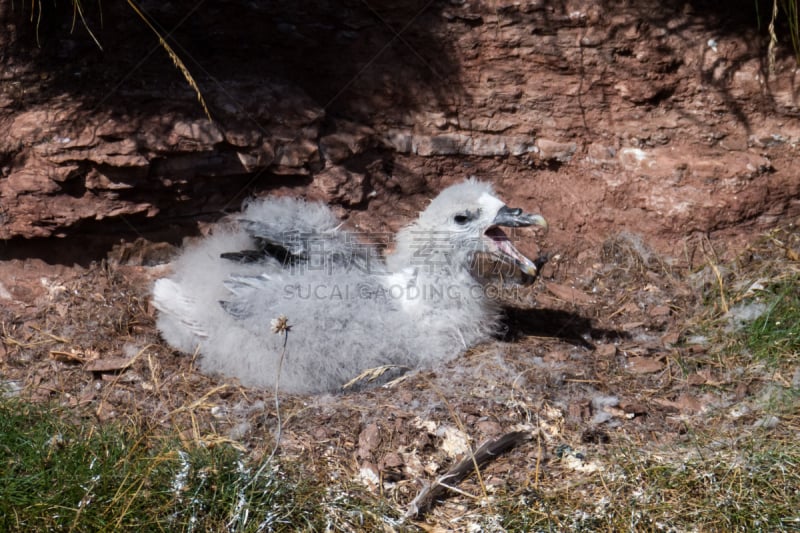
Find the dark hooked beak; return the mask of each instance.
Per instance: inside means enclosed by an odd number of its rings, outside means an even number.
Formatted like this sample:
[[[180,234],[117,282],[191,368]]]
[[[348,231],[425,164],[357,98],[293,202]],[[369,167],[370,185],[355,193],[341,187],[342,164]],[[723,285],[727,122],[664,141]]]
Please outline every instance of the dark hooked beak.
[[[522,209],[503,206],[499,210],[490,227],[485,231],[484,236],[489,239],[493,252],[499,255],[501,262],[512,265],[531,279],[535,279],[538,275],[540,264],[530,259],[517,250],[499,226],[514,227],[523,227],[535,225],[545,228],[549,226],[541,215],[523,213]]]
[[[523,227],[535,225],[548,229],[548,225],[545,219],[540,215],[523,213],[522,209],[518,208],[511,208],[507,206],[503,206],[498,212],[493,222],[495,226],[518,227]]]

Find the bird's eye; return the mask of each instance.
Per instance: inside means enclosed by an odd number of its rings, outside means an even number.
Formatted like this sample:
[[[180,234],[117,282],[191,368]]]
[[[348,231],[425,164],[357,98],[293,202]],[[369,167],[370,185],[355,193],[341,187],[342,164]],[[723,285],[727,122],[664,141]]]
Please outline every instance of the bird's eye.
[[[456,214],[453,219],[456,224],[463,225],[479,217],[482,210],[478,209],[475,213],[469,210],[465,210],[464,212]]]

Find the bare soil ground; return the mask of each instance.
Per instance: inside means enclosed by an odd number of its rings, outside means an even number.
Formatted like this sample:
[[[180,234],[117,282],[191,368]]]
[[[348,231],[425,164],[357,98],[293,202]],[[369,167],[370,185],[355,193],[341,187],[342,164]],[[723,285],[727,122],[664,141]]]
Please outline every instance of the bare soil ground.
[[[484,441],[519,429],[532,438],[489,464],[480,478],[473,477],[460,487],[468,495],[503,491],[525,497],[544,491],[556,494],[577,490],[582,498],[602,500],[604,488],[584,481],[596,470],[612,469],[620,449],[669,450],[691,441],[696,431],[713,431],[721,436],[767,423],[761,400],[771,386],[800,380],[790,368],[734,367],[721,356],[725,341],[707,336],[707,324],[729,322],[730,311],[752,286],[799,272],[800,236],[795,223],[754,240],[745,248],[724,252],[713,242],[700,243],[706,263],[690,269],[685,262],[656,255],[637,237],[623,234],[584,254],[580,261],[564,256],[554,258],[533,290],[536,305],[509,311],[507,337],[478,347],[444,367],[412,373],[388,386],[357,392],[315,396],[280,396],[281,435],[278,456],[302,462],[322,479],[352,479],[404,509],[426,481],[430,482]],[[274,447],[279,421],[272,391],[247,389],[233,380],[199,374],[192,357],[175,353],[158,338],[148,293],[152,280],[164,274],[169,265],[144,266],[142,258],[169,252],[137,242],[118,247],[108,259],[85,268],[49,265],[37,259],[0,262],[0,376],[5,386],[36,402],[50,401],[73,407],[82,416],[178,430],[187,443],[213,445],[226,442],[248,450],[255,459],[267,456]],[[449,527],[462,530],[483,507],[465,495],[455,494],[433,509],[421,526],[452,522]],[[797,415],[783,417],[776,431],[798,431]],[[303,333],[292,329],[287,344]]]

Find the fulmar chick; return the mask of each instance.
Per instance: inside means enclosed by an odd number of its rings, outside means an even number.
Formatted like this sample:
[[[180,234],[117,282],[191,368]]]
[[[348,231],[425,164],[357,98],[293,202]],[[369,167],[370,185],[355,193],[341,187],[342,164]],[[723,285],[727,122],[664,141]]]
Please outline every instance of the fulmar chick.
[[[234,228],[222,228],[195,246],[188,247],[175,262],[173,276],[156,281],[153,293],[160,333],[169,344],[189,354],[198,350],[201,370],[236,377],[247,386],[272,387],[279,376],[279,387],[285,392],[308,393],[337,390],[364,370],[390,365],[405,368],[428,367],[454,358],[498,331],[502,312],[474,272],[475,256],[488,254],[535,280],[538,266],[514,247],[500,227],[547,226],[543,217],[507,207],[494,193],[491,185],[471,179],[443,190],[415,220],[396,235],[394,252],[383,259],[375,247],[361,242],[356,234],[340,230],[340,223],[324,204],[288,198],[253,199],[246,207]],[[279,316],[287,317],[292,331],[279,375],[283,336],[272,334],[270,323]]]

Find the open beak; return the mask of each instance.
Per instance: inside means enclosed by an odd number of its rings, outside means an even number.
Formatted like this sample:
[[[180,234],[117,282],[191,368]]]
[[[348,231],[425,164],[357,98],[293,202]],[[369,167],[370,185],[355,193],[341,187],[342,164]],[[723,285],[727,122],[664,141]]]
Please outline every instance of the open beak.
[[[503,206],[498,212],[491,225],[483,234],[490,240],[490,245],[494,248],[494,252],[502,256],[506,260],[517,266],[522,272],[534,278],[538,275],[538,268],[537,263],[528,258],[516,249],[507,236],[500,228],[500,226],[511,227],[524,227],[536,225],[548,229],[547,221],[541,215],[524,213],[522,209]]]
[[[522,227],[536,225],[547,229],[548,225],[545,219],[540,215],[523,213],[522,209],[518,208],[510,208],[504,205],[498,212],[493,222],[493,226]]]

